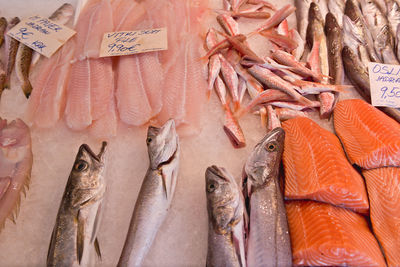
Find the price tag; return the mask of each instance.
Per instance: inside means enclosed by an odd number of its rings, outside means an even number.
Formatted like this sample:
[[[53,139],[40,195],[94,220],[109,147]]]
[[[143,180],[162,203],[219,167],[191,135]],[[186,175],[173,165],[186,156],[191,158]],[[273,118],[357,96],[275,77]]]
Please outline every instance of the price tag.
[[[100,57],[128,55],[147,52],[164,50],[168,50],[167,37],[167,28],[159,28],[157,29],[152,29],[133,31],[126,31],[105,33],[101,44]]]
[[[49,57],[55,52],[70,38],[75,34],[75,31],[63,25],[55,23],[47,18],[45,18],[38,16],[33,16],[23,20],[9,31],[8,31],[7,35],[11,37],[28,46],[39,53],[47,57]]]
[[[396,108],[400,108],[400,65],[396,65],[382,64],[373,62],[369,62],[368,66],[370,82],[371,96],[371,101],[373,106],[384,106]]]

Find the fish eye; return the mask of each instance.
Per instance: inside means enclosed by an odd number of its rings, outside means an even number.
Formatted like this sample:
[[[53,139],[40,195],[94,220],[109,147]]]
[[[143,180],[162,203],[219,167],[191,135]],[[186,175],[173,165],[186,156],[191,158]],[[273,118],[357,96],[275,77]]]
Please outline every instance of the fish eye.
[[[150,137],[149,136],[146,140],[146,143],[149,144],[152,142],[152,138]]]
[[[218,187],[218,185],[213,183],[209,183],[211,184],[208,184],[207,189],[208,192],[210,193],[214,192],[217,187]]]
[[[75,170],[80,172],[86,170],[88,167],[88,163],[82,160],[81,160],[77,162],[74,167]]]
[[[266,149],[271,152],[275,151],[276,149],[276,144],[273,142],[271,142],[266,145]]]

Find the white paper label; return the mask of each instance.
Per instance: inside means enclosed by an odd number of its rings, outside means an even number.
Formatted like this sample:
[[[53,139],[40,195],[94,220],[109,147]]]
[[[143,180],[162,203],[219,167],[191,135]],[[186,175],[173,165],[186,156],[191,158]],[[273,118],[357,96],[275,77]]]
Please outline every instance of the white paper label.
[[[370,83],[371,97],[371,101],[373,106],[384,106],[398,108],[400,107],[400,65],[380,64],[382,63],[369,62],[368,66]]]
[[[55,52],[70,38],[75,34],[75,31],[63,25],[55,23],[47,18],[45,18],[38,16],[33,16],[23,20],[9,31],[8,31],[7,35],[11,37],[28,46],[39,53],[47,57],[49,57]]]
[[[101,44],[100,57],[128,55],[147,52],[164,50],[168,50],[167,33],[167,28],[159,28],[157,29],[152,29],[133,31],[126,31],[105,33]]]

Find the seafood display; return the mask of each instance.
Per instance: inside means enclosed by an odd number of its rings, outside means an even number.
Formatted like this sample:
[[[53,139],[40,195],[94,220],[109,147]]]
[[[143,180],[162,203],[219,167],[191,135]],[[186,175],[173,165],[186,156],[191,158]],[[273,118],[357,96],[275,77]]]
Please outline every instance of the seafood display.
[[[0,180],[0,231],[4,228],[7,217],[15,223],[20,210],[21,196],[22,192],[25,196],[29,186],[30,182],[33,158],[31,143],[30,131],[27,125],[21,120],[17,119],[9,123],[4,119],[0,119],[0,145],[1,149],[0,164],[0,169],[1,173]]]
[[[100,152],[96,154],[92,151],[88,145],[84,144],[80,147],[66,185],[51,238],[47,259],[47,266],[87,266],[92,258],[90,256],[93,248],[100,258],[101,254],[97,236],[101,221],[102,202],[106,188],[104,175],[106,142],[103,142]]]
[[[247,243],[247,266],[291,266],[292,262],[291,247],[285,208],[279,182],[279,169],[283,148],[285,133],[282,128],[275,128],[266,135],[256,146],[245,163],[244,170],[244,181],[243,186],[249,209],[249,231]]]
[[[173,199],[178,176],[180,156],[179,141],[175,128],[175,124],[173,120],[169,120],[160,128],[150,126],[148,130],[146,144],[147,142],[150,165],[144,179],[136,202],[125,243],[118,265],[119,266],[140,266],[155,238],[159,228],[163,222]]]
[[[397,0],[291,0],[275,3],[264,0],[143,0],[77,0],[64,3],[54,2],[32,9],[11,1],[0,8],[0,206],[0,262],[4,265],[93,266],[283,266],[400,266],[399,234],[400,188],[400,109],[395,105],[376,107],[370,104],[377,88],[370,81],[368,66],[371,62],[400,65],[400,8]],[[29,43],[10,38],[19,29],[21,38],[27,34],[18,22],[36,18],[43,17],[43,27],[53,27],[51,21],[74,30],[75,34],[48,58],[31,49]],[[127,34],[118,41],[132,46],[125,55],[104,56],[104,51],[117,44],[104,45],[109,33]],[[98,145],[102,143],[98,155],[89,147]],[[163,37],[168,47],[156,47]],[[72,171],[68,163],[75,156]],[[151,36],[159,30],[163,36]],[[21,192],[26,196],[21,205]],[[400,97],[392,90],[393,98]]]

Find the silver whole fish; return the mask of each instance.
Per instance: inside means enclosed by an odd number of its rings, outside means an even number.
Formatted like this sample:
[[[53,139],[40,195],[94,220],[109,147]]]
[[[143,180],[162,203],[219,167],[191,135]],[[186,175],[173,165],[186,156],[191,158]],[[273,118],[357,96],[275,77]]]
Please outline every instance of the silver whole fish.
[[[365,46],[368,52],[371,61],[378,62],[383,62],[381,55],[378,55],[376,49],[375,51],[374,42],[371,33],[366,24],[364,17],[355,0],[347,0],[345,6],[345,15],[347,15],[354,24],[354,26],[358,28],[357,32],[362,32],[364,46]]]
[[[137,198],[123,250],[119,260],[118,266],[140,266],[148,252],[155,238],[159,228],[166,217],[173,198],[178,174],[180,154],[179,145],[179,139],[175,129],[175,123],[171,118],[160,128],[149,126],[147,136],[147,142],[150,164],[141,186],[139,194]]]
[[[390,25],[390,28],[393,36],[396,36],[396,32],[399,24],[400,24],[400,8],[399,3],[393,0],[386,0],[387,2],[387,9],[388,7],[387,14],[387,18]]]
[[[51,238],[47,259],[47,266],[87,266],[90,262],[92,249],[94,248],[100,258],[100,250],[97,235],[101,219],[101,205],[106,188],[104,176],[106,142],[103,142],[100,153],[96,155],[86,144],[81,145],[69,177],[59,209],[56,221]]]
[[[345,1],[343,0],[328,0],[328,6],[329,12],[330,12],[335,16],[336,20],[340,27],[342,27],[343,17],[345,5]]]
[[[296,11],[297,29],[302,39],[305,41],[308,22],[308,17],[309,7],[312,1],[313,0],[295,0]]]
[[[248,229],[250,229],[247,244],[247,266],[292,266],[292,260],[291,245],[285,208],[279,180],[279,170],[284,143],[284,138],[285,134],[283,129],[279,127],[269,132],[255,147],[245,163],[244,170],[244,181],[243,185],[246,199],[248,198],[250,224]]]
[[[216,166],[212,166],[206,169],[205,175],[206,185],[207,207],[209,220],[207,260],[206,266],[213,267],[225,266],[236,267],[242,267],[246,266],[245,253],[245,240],[246,214],[244,201],[242,193],[231,174],[228,173],[224,168],[220,168]]]

